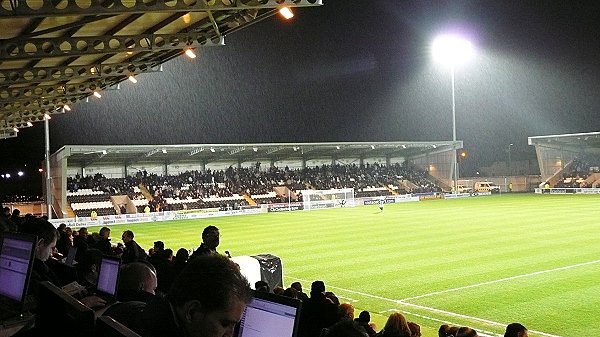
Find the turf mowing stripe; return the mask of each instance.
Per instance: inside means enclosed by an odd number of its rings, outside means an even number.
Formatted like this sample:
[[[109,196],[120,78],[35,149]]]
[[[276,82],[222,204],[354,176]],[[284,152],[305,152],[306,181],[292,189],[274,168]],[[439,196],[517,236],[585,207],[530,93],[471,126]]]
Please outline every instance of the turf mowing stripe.
[[[466,286],[438,291],[412,297],[401,299],[402,302],[417,299],[436,295],[466,289],[473,288],[481,286],[486,285],[508,281],[516,279],[543,274],[552,272],[566,270],[582,266],[598,263],[600,262],[600,260],[596,260],[588,262],[556,268],[534,272],[526,274],[518,275],[500,279],[491,281],[483,282]]]
[[[498,326],[506,327],[509,324],[501,323],[489,320],[471,316],[461,314],[447,311],[435,308],[423,306],[402,301],[403,300],[395,300],[375,295],[329,285],[326,281],[327,287],[333,288],[367,297],[373,298],[390,302],[431,312],[452,316],[464,319]],[[561,337],[563,336],[556,335],[534,330],[527,330],[532,333],[548,337]],[[298,281],[310,283],[312,281],[297,278],[285,275],[286,278],[290,278]]]

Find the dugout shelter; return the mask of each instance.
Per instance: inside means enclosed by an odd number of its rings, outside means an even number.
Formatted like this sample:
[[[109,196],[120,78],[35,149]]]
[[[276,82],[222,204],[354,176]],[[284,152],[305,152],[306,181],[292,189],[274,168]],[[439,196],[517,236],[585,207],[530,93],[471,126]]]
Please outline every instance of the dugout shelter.
[[[66,145],[50,156],[50,202],[55,217],[65,217],[67,206],[67,177],[101,174],[109,178],[122,178],[128,176],[134,176],[141,171],[145,171],[149,174],[166,175],[174,175],[188,171],[223,170],[229,167],[249,167],[260,163],[261,169],[267,169],[273,166],[278,167],[300,168],[321,165],[375,164],[386,165],[407,162],[429,173],[431,179],[443,188],[449,190],[452,178],[452,151],[463,147],[462,141],[433,141],[429,142],[363,142],[295,143],[225,144],[146,145]]]

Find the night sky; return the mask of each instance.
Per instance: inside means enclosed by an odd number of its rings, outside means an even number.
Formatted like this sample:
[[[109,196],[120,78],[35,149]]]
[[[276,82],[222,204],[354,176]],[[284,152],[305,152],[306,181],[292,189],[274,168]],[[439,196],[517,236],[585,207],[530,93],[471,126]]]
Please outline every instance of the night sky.
[[[72,112],[54,117],[50,122],[51,153],[66,144],[157,144],[364,141],[423,141],[452,139],[450,70],[433,62],[430,53],[431,42],[439,33],[461,33],[472,41],[477,51],[473,59],[456,69],[457,139],[462,140],[470,156],[462,166],[466,175],[499,160],[506,160],[508,144],[513,143],[512,160],[535,159],[534,148],[527,145],[527,136],[600,131],[600,3],[580,1],[411,1],[389,0],[368,1],[324,0],[324,7],[294,9],[296,17],[286,22],[276,16],[225,37],[226,46],[200,49],[196,60],[181,57],[164,65],[164,72],[138,75],[138,84],[123,82],[119,91],[105,91],[102,98],[76,104]],[[44,156],[44,124],[35,122],[34,127],[22,130],[16,139],[0,140],[0,170],[13,172],[27,165],[35,186],[41,181],[37,169]]]

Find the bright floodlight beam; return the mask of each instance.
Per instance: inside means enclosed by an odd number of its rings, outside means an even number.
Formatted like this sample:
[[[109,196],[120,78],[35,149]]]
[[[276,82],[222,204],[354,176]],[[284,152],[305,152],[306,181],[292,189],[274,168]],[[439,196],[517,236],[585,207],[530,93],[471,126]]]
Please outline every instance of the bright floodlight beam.
[[[467,61],[473,56],[474,52],[471,42],[459,36],[447,34],[437,37],[434,41],[432,47],[432,52],[434,60],[437,62],[450,66],[451,70],[452,109],[452,121],[453,143],[456,143],[456,117],[455,94],[455,67]],[[458,172],[458,166],[457,149],[453,146],[452,164],[453,170],[453,193],[457,194]]]
[[[474,55],[474,50],[471,42],[457,35],[441,35],[434,40],[432,48],[433,57],[437,62],[454,67],[467,61]]]

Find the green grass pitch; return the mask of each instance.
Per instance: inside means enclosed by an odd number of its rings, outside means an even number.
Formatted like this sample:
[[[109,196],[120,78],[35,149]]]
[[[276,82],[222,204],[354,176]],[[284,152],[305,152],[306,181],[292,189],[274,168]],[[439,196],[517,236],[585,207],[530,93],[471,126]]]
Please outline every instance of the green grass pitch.
[[[507,323],[521,322],[530,330],[530,336],[600,336],[600,196],[503,194],[476,198],[427,201],[387,205],[381,214],[377,206],[267,214],[142,224],[116,225],[112,227],[113,244],[118,241],[123,230],[132,229],[136,240],[147,250],[155,240],[163,240],[168,249],[193,248],[199,246],[201,230],[208,225],[217,225],[222,233],[220,252],[227,250],[233,255],[250,255],[270,253],[280,257],[284,264],[284,283],[300,280],[307,292],[313,280],[320,279],[344,302],[352,303],[357,311],[369,309],[380,330],[391,311],[400,311],[410,320],[421,324],[424,337],[436,336],[440,324],[466,325],[492,335],[502,335]]]

